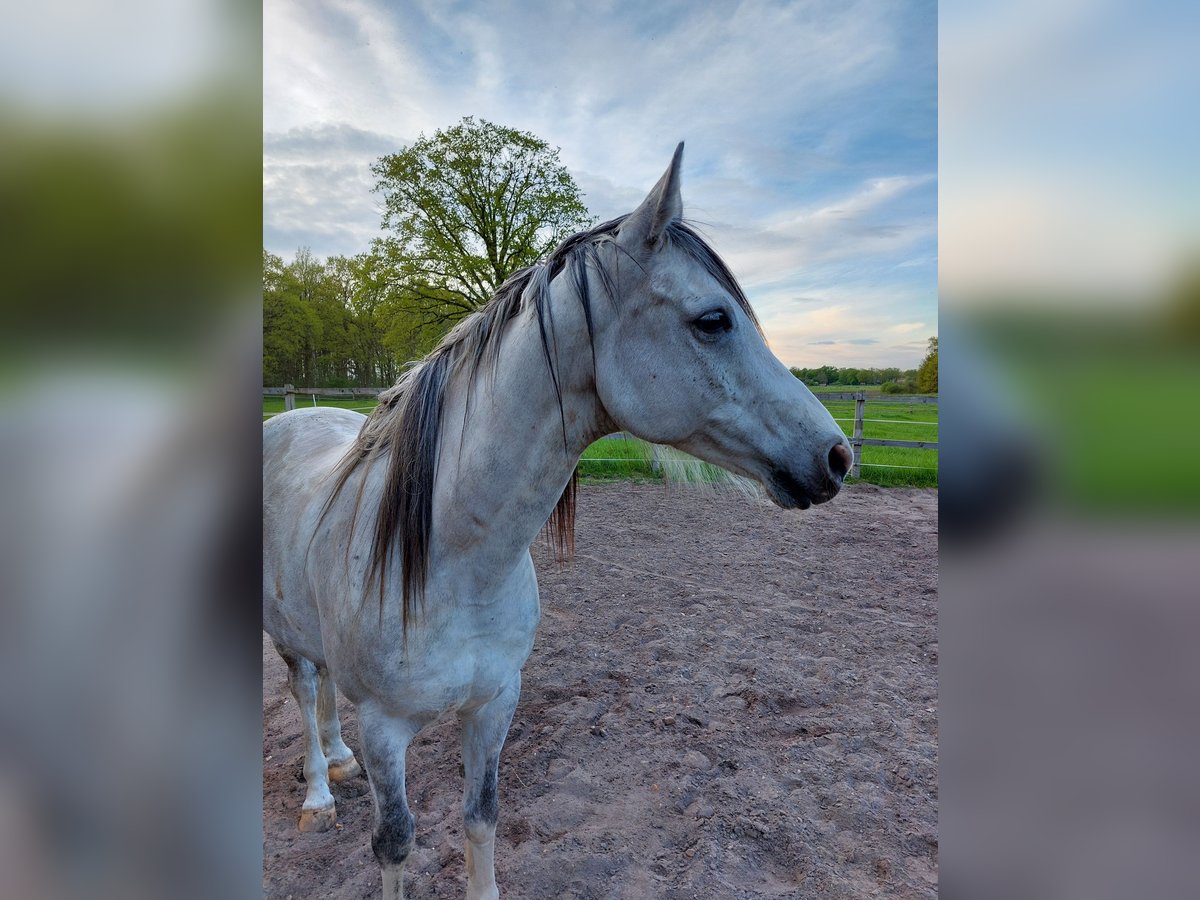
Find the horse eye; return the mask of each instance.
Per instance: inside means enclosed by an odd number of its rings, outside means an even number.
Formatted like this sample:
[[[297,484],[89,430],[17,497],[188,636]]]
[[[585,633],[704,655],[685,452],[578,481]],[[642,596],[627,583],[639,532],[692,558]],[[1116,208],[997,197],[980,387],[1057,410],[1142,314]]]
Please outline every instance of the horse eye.
[[[722,310],[717,310],[706,313],[695,320],[694,324],[697,329],[705,334],[714,335],[731,329],[732,321],[726,312]]]

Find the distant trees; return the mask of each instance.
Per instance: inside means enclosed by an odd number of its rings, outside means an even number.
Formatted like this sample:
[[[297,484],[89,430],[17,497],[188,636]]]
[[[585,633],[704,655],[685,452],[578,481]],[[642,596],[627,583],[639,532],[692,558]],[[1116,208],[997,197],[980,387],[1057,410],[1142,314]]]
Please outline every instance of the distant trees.
[[[794,376],[811,386],[842,385],[848,387],[878,385],[882,393],[910,394],[915,393],[937,393],[937,337],[931,337],[928,352],[918,369],[903,370],[893,367],[884,368],[836,367],[827,365],[813,368],[792,367],[790,370]]]
[[[306,381],[315,364],[314,353],[323,328],[304,283],[308,260],[299,255],[295,263],[285,265],[281,258],[263,250],[263,355],[264,381],[269,384],[299,383]]]
[[[564,239],[593,221],[568,170],[559,162],[558,151],[531,134],[467,116],[454,126],[419,139],[403,151],[382,157],[371,168],[377,180],[375,190],[384,196],[383,227],[391,233],[375,244],[374,255],[383,262],[403,301],[423,325],[449,325],[484,305],[511,274],[535,262]]]
[[[938,393],[938,338],[934,336],[929,339],[929,345],[927,353],[917,371],[917,388],[922,393]]]
[[[904,391],[915,391],[916,370],[903,371],[898,368],[858,368],[854,367],[840,368],[828,365],[815,368],[804,368],[794,367],[790,369],[793,375],[811,386],[840,385],[879,385],[886,390],[886,385],[900,385]]]
[[[422,357],[439,339],[443,330],[422,325],[406,307],[383,264],[371,254],[348,257],[333,256],[322,263],[306,249],[301,249],[290,263],[264,250],[263,257],[263,376],[265,385],[346,386],[384,386],[396,382],[405,362]]]
[[[1172,341],[1181,341],[1194,345],[1200,342],[1200,262],[1191,261],[1176,277],[1167,292],[1166,321]]]

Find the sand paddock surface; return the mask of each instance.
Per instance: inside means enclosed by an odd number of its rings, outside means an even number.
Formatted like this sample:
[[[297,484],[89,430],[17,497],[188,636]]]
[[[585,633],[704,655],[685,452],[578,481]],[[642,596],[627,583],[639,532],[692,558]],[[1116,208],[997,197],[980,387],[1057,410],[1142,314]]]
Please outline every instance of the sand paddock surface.
[[[580,488],[575,561],[560,569],[540,543],[534,548],[544,613],[501,764],[496,868],[502,898],[930,897],[937,893],[937,491],[852,485],[831,503],[796,513],[731,494],[621,483]],[[286,684],[286,667],[264,638],[264,891],[267,897],[379,897],[381,880],[370,848],[371,798],[365,775],[334,786],[339,827],[322,834],[301,834],[296,827],[304,792],[299,716]],[[453,717],[422,732],[408,752],[408,796],[416,822],[416,848],[406,868],[409,898],[463,897],[465,889],[458,724]],[[346,743],[359,753],[354,709],[340,699]]]

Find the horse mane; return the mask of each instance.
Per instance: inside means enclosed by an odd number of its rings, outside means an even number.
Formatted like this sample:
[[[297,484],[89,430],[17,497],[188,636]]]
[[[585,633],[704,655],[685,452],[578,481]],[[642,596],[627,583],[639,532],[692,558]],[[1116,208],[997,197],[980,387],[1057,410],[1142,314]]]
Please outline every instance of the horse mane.
[[[377,512],[366,588],[377,579],[381,616],[387,567],[398,543],[402,576],[402,622],[405,635],[415,602],[423,602],[432,533],[432,504],[446,390],[452,376],[462,371],[468,375],[467,412],[475,374],[484,366],[497,367],[505,325],[530,304],[536,312],[543,350],[558,402],[565,444],[567,440],[549,283],[563,271],[569,272],[588,329],[589,343],[594,341],[592,295],[589,270],[599,276],[602,291],[616,307],[619,303],[615,281],[599,261],[599,247],[610,243],[622,251],[615,239],[626,215],[568,237],[543,260],[510,276],[488,303],[458,323],[431,353],[401,376],[395,385],[383,392],[352,445],[333,470],[334,486],[321,511],[322,521],[354,472],[383,460],[387,471]],[[667,226],[666,238],[698,263],[732,295],[761,332],[757,318],[727,266],[689,225],[676,221]],[[573,555],[577,477],[576,469],[546,523],[546,536],[561,561]],[[366,477],[362,478],[355,500],[347,543],[348,549],[363,498]]]

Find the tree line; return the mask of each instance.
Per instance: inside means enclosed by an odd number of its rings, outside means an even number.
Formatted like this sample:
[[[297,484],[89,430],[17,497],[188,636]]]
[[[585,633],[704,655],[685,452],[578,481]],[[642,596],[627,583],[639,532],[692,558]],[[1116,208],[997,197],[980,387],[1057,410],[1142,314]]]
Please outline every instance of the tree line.
[[[937,365],[938,337],[930,337],[926,355],[917,369],[903,370],[894,367],[884,368],[836,367],[828,365],[812,368],[794,367],[790,369],[793,375],[811,387],[834,385],[855,386],[878,385],[884,393],[938,393]]]
[[[291,263],[263,250],[263,376],[265,385],[293,385],[335,387],[391,385],[398,379],[405,363],[429,352],[444,333],[444,329],[422,324],[393,285],[374,254],[366,253],[351,257],[334,256],[322,262],[305,249],[301,249]]]
[[[812,368],[793,367],[789,370],[798,378],[810,386],[843,385],[847,386],[880,385],[887,383],[911,384],[915,386],[916,370],[902,370],[898,368],[874,368],[840,367],[826,365]]]

